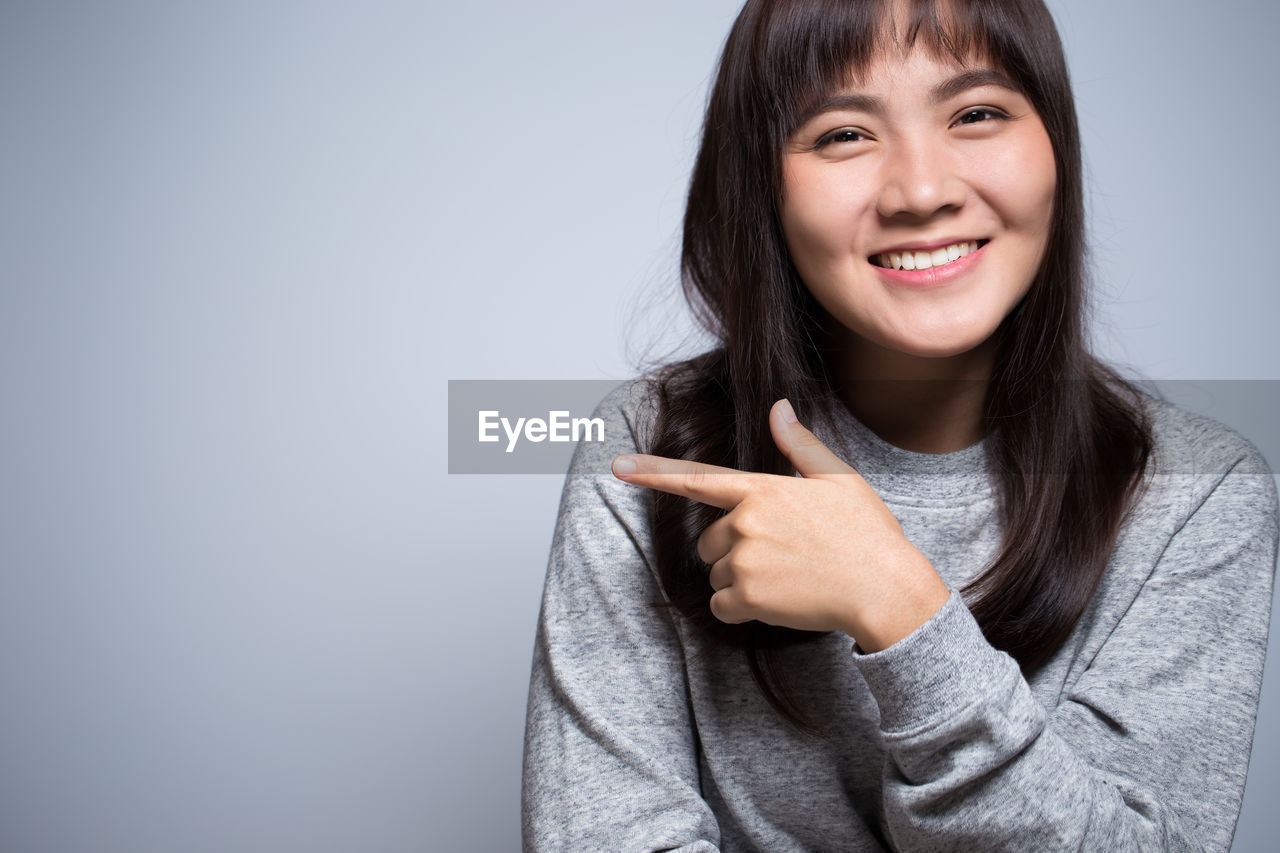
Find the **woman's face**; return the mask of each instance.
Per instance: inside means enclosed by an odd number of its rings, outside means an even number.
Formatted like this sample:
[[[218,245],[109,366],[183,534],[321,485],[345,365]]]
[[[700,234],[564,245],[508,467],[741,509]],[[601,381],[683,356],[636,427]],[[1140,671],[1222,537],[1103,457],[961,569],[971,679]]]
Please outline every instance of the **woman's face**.
[[[804,118],[783,154],[782,225],[793,262],[812,295],[851,336],[844,339],[852,348],[871,344],[904,355],[936,359],[967,354],[988,339],[1029,288],[1044,253],[1051,222],[1056,177],[1054,156],[1046,128],[1028,101],[988,65],[939,60],[920,48],[901,55],[881,55],[855,84],[834,92],[816,114]]]

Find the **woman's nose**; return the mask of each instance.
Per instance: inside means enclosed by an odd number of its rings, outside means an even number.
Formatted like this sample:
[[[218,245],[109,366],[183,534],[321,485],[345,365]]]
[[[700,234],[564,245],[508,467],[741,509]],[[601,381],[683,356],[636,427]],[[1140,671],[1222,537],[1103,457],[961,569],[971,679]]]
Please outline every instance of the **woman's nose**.
[[[957,172],[944,146],[932,145],[926,142],[916,141],[899,145],[886,153],[883,168],[883,181],[877,203],[878,212],[885,218],[928,218],[945,211],[960,208],[967,196],[967,185]]]

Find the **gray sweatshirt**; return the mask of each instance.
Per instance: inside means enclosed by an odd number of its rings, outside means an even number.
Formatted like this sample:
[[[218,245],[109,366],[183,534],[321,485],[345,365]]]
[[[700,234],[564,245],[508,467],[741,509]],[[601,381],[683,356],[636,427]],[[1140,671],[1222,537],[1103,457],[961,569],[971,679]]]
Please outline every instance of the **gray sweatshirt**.
[[[715,648],[671,608],[662,608],[649,531],[650,491],[618,481],[609,472],[612,456],[641,449],[650,417],[639,384],[627,384],[607,396],[595,414],[606,419],[605,442],[580,444],[566,480],[546,578],[533,659],[524,755],[523,826],[525,850],[632,851],[1000,850],[1027,851],[1229,850],[1241,804],[1264,665],[1280,523],[1275,481],[1255,446],[1217,422],[1151,399],[1157,449],[1147,492],[1124,526],[1098,591],[1066,643],[1029,682],[1011,657],[988,644],[958,590],[995,556],[1001,534],[982,444],[942,456],[909,452],[886,443],[839,406],[834,432],[812,423],[818,436],[868,480],[953,592],[946,604],[912,634],[882,651],[864,655],[839,631],[785,652],[782,663],[797,700],[825,737],[799,735],[781,720],[758,691],[741,650]]]

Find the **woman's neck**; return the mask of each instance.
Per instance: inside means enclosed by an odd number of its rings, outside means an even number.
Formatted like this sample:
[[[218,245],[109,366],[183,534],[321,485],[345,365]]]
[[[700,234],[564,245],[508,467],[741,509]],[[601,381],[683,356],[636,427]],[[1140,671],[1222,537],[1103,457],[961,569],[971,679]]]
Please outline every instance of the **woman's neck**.
[[[832,378],[835,392],[851,413],[886,442],[912,452],[940,454],[961,450],[981,440],[984,435],[982,409],[992,365],[992,341],[966,353],[947,358],[923,358],[892,351],[861,339],[852,344],[846,341],[837,349],[841,356],[832,363]]]

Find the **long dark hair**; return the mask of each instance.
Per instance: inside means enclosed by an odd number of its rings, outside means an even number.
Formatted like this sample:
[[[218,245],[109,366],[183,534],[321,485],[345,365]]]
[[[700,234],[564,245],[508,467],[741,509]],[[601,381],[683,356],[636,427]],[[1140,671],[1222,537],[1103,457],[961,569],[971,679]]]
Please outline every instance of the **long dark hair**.
[[[794,470],[772,441],[764,413],[780,397],[789,397],[803,422],[819,417],[833,392],[821,351],[822,312],[791,264],[780,223],[781,153],[802,112],[893,42],[964,60],[981,56],[1005,73],[1031,102],[1052,140],[1057,180],[1051,229],[1043,259],[1032,287],[995,332],[996,364],[986,391],[983,420],[1004,535],[1000,554],[962,592],[989,642],[1016,658],[1027,675],[1045,662],[1066,640],[1100,582],[1122,522],[1141,483],[1153,440],[1136,390],[1088,352],[1085,335],[1084,220],[1079,133],[1065,59],[1051,16],[1039,0],[914,0],[908,4],[908,26],[895,31],[890,0],[747,0],[726,42],[709,102],[690,187],[683,233],[682,280],[686,297],[700,322],[719,342],[712,351],[657,372],[650,390],[658,411],[648,452],[749,470],[793,475]],[[724,625],[710,615],[708,569],[696,556],[695,539],[721,512],[682,498],[655,492],[653,535],[659,576],[670,603],[717,639],[745,649],[754,678],[773,708],[799,729],[813,731],[776,672],[775,649],[821,636],[762,624]]]

